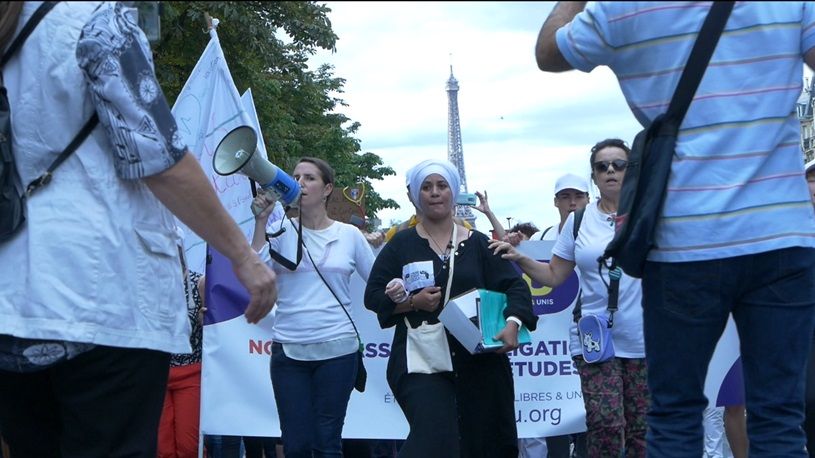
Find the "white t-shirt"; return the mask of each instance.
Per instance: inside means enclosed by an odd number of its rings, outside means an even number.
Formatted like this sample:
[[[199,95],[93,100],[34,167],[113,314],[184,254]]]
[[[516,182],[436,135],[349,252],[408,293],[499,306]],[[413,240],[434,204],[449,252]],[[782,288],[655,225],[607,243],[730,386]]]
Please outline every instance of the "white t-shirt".
[[[607,314],[607,297],[608,269],[602,268],[602,274],[606,284],[602,280],[598,271],[598,259],[602,254],[614,235],[615,230],[612,216],[601,212],[596,201],[587,205],[579,230],[576,243],[573,236],[574,212],[569,216],[553,248],[553,254],[563,259],[576,262],[580,275],[580,282],[582,290],[582,314]],[[644,347],[642,316],[642,293],[640,280],[623,274],[619,287],[618,311],[614,315],[612,338],[616,356],[627,358],[643,358],[645,354]],[[576,326],[573,322],[570,331],[570,352],[572,356],[581,354]]]
[[[366,282],[375,258],[370,246],[358,228],[348,224],[335,221],[328,228],[320,230],[303,229],[303,240],[311,257],[303,250],[302,260],[295,271],[290,271],[270,259],[267,245],[258,252],[262,259],[271,265],[277,275],[278,283],[278,296],[276,314],[272,335],[274,341],[284,343],[310,344],[346,338],[355,339],[356,333],[347,316],[315,270],[311,261],[312,257],[320,272],[352,316],[354,308],[351,304],[350,285],[351,275],[355,272]],[[288,229],[279,237],[270,239],[271,248],[293,262],[296,258],[297,237],[296,228],[290,219],[283,224]]]

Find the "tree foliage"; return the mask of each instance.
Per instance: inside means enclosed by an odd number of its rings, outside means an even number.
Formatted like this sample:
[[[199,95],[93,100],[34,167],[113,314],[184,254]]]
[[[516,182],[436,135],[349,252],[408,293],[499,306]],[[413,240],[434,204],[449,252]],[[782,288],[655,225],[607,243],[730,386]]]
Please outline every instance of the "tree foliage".
[[[395,174],[392,168],[384,165],[380,157],[370,152],[360,153],[360,141],[354,137],[360,125],[338,111],[347,104],[337,94],[342,94],[345,80],[333,75],[331,66],[323,65],[315,70],[309,70],[307,61],[319,48],[334,51],[337,37],[332,30],[328,14],[331,9],[315,2],[162,2],[161,42],[154,47],[156,72],[168,100],[175,100],[208,42],[206,14],[219,19],[218,36],[239,93],[251,87],[270,161],[290,172],[299,157],[313,156],[325,159],[336,169],[338,187],[364,182],[369,191],[366,199],[368,216],[372,218],[381,208],[399,208],[393,199],[383,199],[375,190],[371,181]]]

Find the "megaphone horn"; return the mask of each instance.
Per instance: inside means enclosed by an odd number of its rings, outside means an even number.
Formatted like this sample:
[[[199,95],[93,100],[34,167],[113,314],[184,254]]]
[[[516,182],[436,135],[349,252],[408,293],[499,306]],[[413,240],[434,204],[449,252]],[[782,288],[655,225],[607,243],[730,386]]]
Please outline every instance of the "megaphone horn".
[[[213,169],[218,175],[226,176],[238,173],[246,176],[260,184],[263,189],[273,191],[284,206],[296,206],[300,195],[300,186],[294,179],[269,161],[257,151],[257,136],[253,128],[249,126],[239,126],[228,133],[217,146],[213,159]]]

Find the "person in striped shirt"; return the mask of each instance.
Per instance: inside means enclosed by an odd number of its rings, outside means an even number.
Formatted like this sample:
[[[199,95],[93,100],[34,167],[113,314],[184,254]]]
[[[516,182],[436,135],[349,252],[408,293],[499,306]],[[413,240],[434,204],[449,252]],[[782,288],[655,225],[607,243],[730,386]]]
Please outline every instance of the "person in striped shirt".
[[[805,368],[815,319],[815,214],[809,197],[799,143],[800,129],[794,106],[802,90],[803,64],[815,65],[815,4],[808,2],[737,2],[679,132],[664,204],[656,229],[656,246],[650,251],[642,282],[647,367],[652,403],[648,416],[647,453],[649,457],[699,457],[702,453],[702,412],[707,404],[703,391],[709,360],[731,312],[739,329],[744,372],[750,456],[805,457],[805,439],[802,430]],[[633,114],[643,126],[665,111],[712,2],[591,2],[559,2],[543,24],[536,44],[536,60],[541,71],[557,72],[575,69],[587,72],[600,65],[608,66],[615,74]]]

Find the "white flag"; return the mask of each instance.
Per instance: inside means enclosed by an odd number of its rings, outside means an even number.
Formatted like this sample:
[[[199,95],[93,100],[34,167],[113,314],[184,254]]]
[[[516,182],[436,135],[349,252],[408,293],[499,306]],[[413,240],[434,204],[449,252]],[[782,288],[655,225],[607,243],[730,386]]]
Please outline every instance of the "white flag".
[[[232,78],[215,30],[211,29],[211,39],[178,97],[172,111],[177,121],[179,134],[200,163],[211,182],[221,202],[249,238],[253,229],[254,219],[250,209],[252,197],[249,181],[245,176],[239,174],[223,177],[214,172],[212,164],[215,149],[226,134],[235,128],[244,125],[249,125],[255,128],[262,149],[262,136],[255,120],[254,107],[251,107],[252,115],[247,111]],[[178,223],[185,231],[184,243],[189,269],[199,272],[205,272],[206,243],[179,221]],[[252,103],[250,94],[248,104]]]

